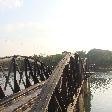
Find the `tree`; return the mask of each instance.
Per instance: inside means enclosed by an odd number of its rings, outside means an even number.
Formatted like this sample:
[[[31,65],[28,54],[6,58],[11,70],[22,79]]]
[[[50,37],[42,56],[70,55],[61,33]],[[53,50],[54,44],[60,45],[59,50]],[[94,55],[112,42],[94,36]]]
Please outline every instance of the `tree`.
[[[99,67],[107,67],[111,65],[112,65],[112,51],[106,50],[97,49],[93,49],[91,50],[87,53],[87,57],[89,62],[89,64],[94,64]]]

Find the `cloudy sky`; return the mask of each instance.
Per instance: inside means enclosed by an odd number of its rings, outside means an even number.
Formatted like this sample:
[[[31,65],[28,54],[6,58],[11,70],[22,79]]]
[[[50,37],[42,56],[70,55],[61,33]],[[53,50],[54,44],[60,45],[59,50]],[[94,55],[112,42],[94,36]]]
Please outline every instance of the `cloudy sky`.
[[[107,49],[112,50],[112,1],[110,0],[0,0],[0,45],[1,47],[0,52],[0,56],[13,55],[15,54],[26,55],[41,54],[39,53],[46,54],[51,54],[60,53],[64,50],[73,51],[71,52],[78,50],[88,50],[92,48],[96,48]]]

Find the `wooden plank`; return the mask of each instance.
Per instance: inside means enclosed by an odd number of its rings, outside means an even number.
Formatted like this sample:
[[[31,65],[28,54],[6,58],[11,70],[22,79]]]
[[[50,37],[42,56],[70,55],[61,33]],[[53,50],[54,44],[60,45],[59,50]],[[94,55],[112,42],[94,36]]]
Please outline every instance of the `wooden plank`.
[[[19,111],[23,112],[24,110],[28,110],[26,109],[30,107],[29,106],[32,106],[34,102],[34,101],[40,92],[41,90],[41,88],[39,88],[33,92],[32,93],[25,96],[20,97],[22,98],[16,99],[11,105],[7,105],[9,106],[1,109],[3,110],[0,111],[5,112],[21,112]],[[30,104],[31,104],[32,105],[30,105]]]
[[[21,98],[23,96],[24,96],[34,90],[37,89],[41,88],[45,82],[40,82],[42,83],[36,84],[30,87],[25,89],[25,90],[19,92],[7,97],[4,99],[0,101],[0,109],[1,111],[2,107],[7,107],[9,103],[10,104],[14,102],[16,101],[14,100]]]

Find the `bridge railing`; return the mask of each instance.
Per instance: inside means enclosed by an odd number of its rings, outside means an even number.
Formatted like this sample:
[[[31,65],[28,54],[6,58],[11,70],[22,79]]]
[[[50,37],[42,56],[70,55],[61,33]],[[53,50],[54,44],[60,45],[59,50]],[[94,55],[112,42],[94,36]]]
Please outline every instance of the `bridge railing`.
[[[84,70],[82,61],[78,54],[73,55],[69,54],[68,53],[65,58],[61,60],[52,73],[52,75],[47,79],[45,83],[41,89],[42,89],[36,100],[34,105],[33,106],[31,110],[31,112],[46,112],[44,111],[53,112],[66,112],[68,107],[70,103],[72,103],[74,99],[73,97],[78,95],[78,89],[81,85],[83,80],[84,80]]]
[[[48,79],[52,72],[48,66],[47,66],[43,63],[36,60],[36,59],[25,56],[14,56],[10,57],[0,58],[0,72],[2,79],[6,79],[3,81],[6,83],[2,84],[2,88],[0,85],[0,99],[4,99],[7,95],[4,94],[9,90],[6,89],[10,87],[10,91],[14,92],[12,94],[20,92],[20,91],[29,87],[33,85],[41,82],[42,81],[46,81],[44,80]],[[22,84],[22,89],[21,87]]]
[[[65,112],[69,109],[70,104],[74,102],[74,99],[77,99],[79,94],[81,90],[80,88],[85,78],[85,70],[86,64],[84,65],[82,60],[78,54],[73,55],[71,54],[67,54],[59,63],[53,71],[51,71],[49,67],[45,66],[43,63],[31,58],[27,57],[14,56],[10,58],[10,61],[8,69],[8,73],[6,72],[1,63],[1,67],[0,71],[5,75],[6,80],[4,88],[7,89],[8,84],[11,88],[14,94],[8,97],[4,94],[3,88],[0,88],[0,98],[2,99],[0,102],[0,111],[6,112],[4,111],[11,112],[12,110],[15,112],[22,111],[41,112],[46,112],[44,111],[53,112]],[[20,87],[21,82],[24,86],[24,90],[21,91],[21,85]],[[9,82],[12,77],[13,79],[13,85]],[[15,105],[16,98],[17,100],[16,104]],[[27,97],[29,99],[24,99]],[[9,105],[12,104],[12,106]]]

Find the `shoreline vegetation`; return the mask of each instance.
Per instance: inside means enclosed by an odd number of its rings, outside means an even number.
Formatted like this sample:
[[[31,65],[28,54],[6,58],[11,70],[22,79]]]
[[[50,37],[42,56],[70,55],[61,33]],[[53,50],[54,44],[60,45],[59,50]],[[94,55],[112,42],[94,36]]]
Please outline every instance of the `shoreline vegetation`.
[[[81,58],[87,58],[88,60],[88,64],[95,67],[92,68],[97,71],[99,70],[104,71],[102,70],[112,71],[112,51],[99,49],[91,49],[91,50],[87,52],[82,50],[83,51],[77,51],[78,55],[79,54]],[[37,59],[37,60],[42,62],[46,65],[53,69],[64,56],[68,53],[71,53],[67,51],[63,51],[65,52],[62,52],[62,54],[58,54],[52,55],[43,56],[42,54],[40,55],[33,54],[35,55],[32,56],[30,56],[28,57],[33,58]],[[0,63],[4,68],[5,69],[7,70],[9,63],[9,61],[7,60],[2,61],[2,58],[0,58],[1,59]],[[3,57],[6,58],[10,58],[9,56],[5,56],[7,57]]]

